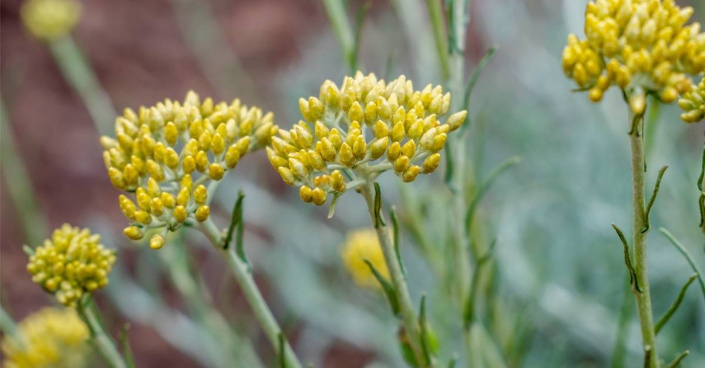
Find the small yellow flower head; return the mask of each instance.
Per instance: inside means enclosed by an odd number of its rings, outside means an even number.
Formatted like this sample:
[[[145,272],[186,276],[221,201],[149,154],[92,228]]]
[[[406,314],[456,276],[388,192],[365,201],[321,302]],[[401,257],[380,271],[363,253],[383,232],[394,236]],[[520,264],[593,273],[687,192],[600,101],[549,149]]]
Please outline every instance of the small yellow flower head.
[[[686,92],[678,102],[678,104],[684,111],[681,115],[682,120],[689,123],[699,122],[705,118],[705,79],[703,79],[698,86],[689,92]]]
[[[385,278],[389,279],[389,273],[380,244],[374,229],[366,229],[354,230],[348,234],[341,254],[344,266],[352,276],[354,281],[358,286],[376,289],[381,287],[374,275],[364,260],[368,260]]]
[[[21,16],[25,26],[30,33],[35,37],[44,41],[51,41],[62,37],[70,32],[79,21],[81,12],[81,4],[74,0],[29,0],[24,3],[21,12]]]
[[[92,233],[87,229],[81,229],[65,224],[61,228],[54,230],[51,239],[45,240],[44,245],[37,247],[34,254],[30,256],[27,269],[32,276],[33,281],[55,296],[60,303],[67,306],[75,306],[79,299],[86,293],[90,293],[107,285],[109,272],[116,260],[115,252],[100,244],[100,236]]]
[[[681,94],[688,92],[693,84],[687,75],[697,75],[705,72],[705,34],[700,32],[700,23],[685,26],[693,13],[692,7],[681,8],[672,0],[591,0],[586,7],[585,18],[585,40],[579,40],[577,36],[570,34],[562,56],[563,68],[566,75],[574,80],[580,89],[589,90],[589,98],[594,102],[600,101],[605,91],[612,85],[616,85],[627,93],[631,109],[638,114],[643,113],[646,93],[652,93],[665,103],[672,103]]]
[[[45,308],[31,315],[19,324],[16,335],[6,334],[2,342],[2,350],[5,356],[3,363],[3,368],[79,368],[87,366],[87,358],[90,352],[87,342],[89,338],[89,330],[73,309],[53,308]]]
[[[149,243],[152,248],[159,249],[165,244],[165,236],[168,231],[174,231],[188,221],[206,221],[210,215],[207,186],[209,182],[221,180],[228,170],[234,169],[241,157],[268,144],[278,128],[273,122],[273,113],[264,114],[260,108],[244,106],[238,99],[229,104],[222,102],[215,104],[210,97],[202,101],[196,93],[190,91],[182,102],[166,100],[151,107],[141,107],[137,113],[128,108],[123,115],[117,118],[115,124],[116,138],[102,136],[103,154],[109,177],[114,187],[131,193],[119,197],[120,208],[131,224],[123,231],[128,238],[135,240],[141,239],[149,229],[163,229],[160,233],[153,236]]]
[[[359,72],[353,77],[346,77],[341,87],[327,79],[321,86],[319,96],[298,100],[303,119],[290,130],[279,130],[279,135],[272,138],[271,146],[267,148],[267,155],[272,165],[288,185],[300,186],[301,200],[319,205],[325,204],[328,194],[339,195],[361,183],[357,178],[372,178],[387,170],[392,170],[406,182],[414,181],[419,173],[429,174],[437,168],[440,157],[438,153],[444,146],[447,134],[459,128],[465,121],[467,112],[463,111],[453,114],[442,123],[440,119],[448,113],[451,97],[449,92],[444,94],[441,87],[429,85],[420,91],[414,89],[411,81],[402,76],[388,83],[372,74],[366,76]]]

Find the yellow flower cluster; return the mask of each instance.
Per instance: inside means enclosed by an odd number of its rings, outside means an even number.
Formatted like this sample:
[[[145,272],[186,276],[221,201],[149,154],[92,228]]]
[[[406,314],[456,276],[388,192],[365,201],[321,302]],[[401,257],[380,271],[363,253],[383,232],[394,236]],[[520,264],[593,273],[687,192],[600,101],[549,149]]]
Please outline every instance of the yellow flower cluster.
[[[379,289],[381,286],[368,266],[365,262],[366,259],[376,268],[383,277],[389,279],[389,273],[379,241],[375,230],[366,228],[353,231],[348,234],[342,250],[341,256],[345,267],[352,276],[354,281],[358,286]]]
[[[685,111],[681,115],[682,120],[688,123],[694,123],[704,119],[705,117],[705,79],[703,79],[697,87],[688,92],[686,92],[678,102],[679,106]]]
[[[23,6],[21,12],[21,16],[25,26],[32,35],[37,38],[46,41],[51,41],[62,37],[67,34],[73,29],[80,19],[81,9],[80,3],[74,0],[29,0]]]
[[[125,235],[134,240],[141,239],[147,229],[162,229],[161,233],[151,236],[150,246],[157,250],[165,244],[167,232],[175,230],[189,220],[204,221],[209,218],[208,193],[206,185],[211,181],[220,181],[229,169],[233,169],[244,155],[269,143],[278,128],[273,122],[273,114],[264,114],[260,108],[244,106],[238,99],[229,104],[223,102],[215,104],[210,97],[202,101],[197,94],[190,91],[182,103],[168,99],[152,107],[141,107],[138,113],[126,108],[123,116],[116,118],[116,138],[102,137],[100,142],[104,148],[104,159],[111,182],[117,188],[134,194],[134,201],[124,194],[119,197],[120,208],[132,224],[124,230]]]
[[[580,40],[574,35],[569,35],[568,43],[563,52],[562,60],[564,72],[582,89],[589,89],[589,98],[594,102],[600,101],[605,91],[612,85],[616,85],[627,93],[631,109],[637,114],[642,113],[645,107],[645,93],[653,93],[666,103],[674,102],[680,95],[690,90],[692,83],[687,74],[696,75],[705,71],[705,34],[700,32],[700,25],[696,23],[685,26],[693,13],[692,7],[679,8],[673,0],[592,0],[587,4],[585,16],[585,28],[586,40]]]
[[[73,309],[45,308],[28,317],[19,324],[15,335],[6,334],[2,344],[2,350],[5,356],[3,363],[3,368],[78,368],[85,367],[87,362],[89,330]]]
[[[447,113],[450,105],[450,93],[443,94],[442,87],[429,85],[420,91],[415,91],[411,81],[402,76],[388,83],[372,74],[366,76],[358,72],[354,78],[346,77],[341,87],[328,80],[322,84],[318,98],[300,99],[299,106],[304,119],[288,131],[279,130],[279,135],[272,138],[272,146],[267,148],[267,155],[271,163],[287,184],[300,186],[300,195],[303,201],[323,205],[329,193],[339,195],[384,171],[392,169],[406,182],[414,181],[419,173],[431,173],[438,167],[441,157],[439,152],[444,146],[447,134],[461,126],[466,118],[466,110],[450,116],[443,125],[438,120]]]
[[[75,306],[78,300],[86,293],[92,292],[107,285],[109,272],[116,260],[115,251],[105,248],[100,242],[100,235],[91,233],[88,229],[81,229],[65,224],[61,228],[54,230],[51,239],[47,239],[42,246],[37,247],[30,257],[27,269],[32,276],[32,280],[54,295],[61,304],[68,306]]]

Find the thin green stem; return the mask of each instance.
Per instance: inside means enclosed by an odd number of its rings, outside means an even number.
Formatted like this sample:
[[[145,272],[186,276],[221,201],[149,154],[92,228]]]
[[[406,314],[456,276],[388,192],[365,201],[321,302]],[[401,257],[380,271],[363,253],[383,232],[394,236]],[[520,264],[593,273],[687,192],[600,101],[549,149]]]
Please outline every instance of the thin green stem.
[[[76,309],[79,315],[90,331],[92,341],[97,349],[111,368],[127,368],[127,365],[122,356],[119,352],[111,338],[105,332],[99,318],[97,308],[91,308],[92,301],[89,298],[80,301]]]
[[[389,230],[387,226],[388,221],[384,220],[384,216],[381,209],[378,215],[375,211],[375,195],[374,184],[370,179],[361,189],[360,193],[364,198],[367,204],[372,223],[375,227],[376,232],[382,249],[385,261],[388,267],[401,312],[401,319],[409,341],[415,360],[421,364],[420,367],[433,367],[433,363],[426,361],[421,344],[420,326],[418,324],[413,305],[402,268],[391,240]]]
[[[700,269],[692,256],[688,251],[668,230],[664,228],[660,228],[659,230],[663,235],[667,237],[670,242],[674,245],[683,256],[697,275],[698,280],[700,285],[703,296],[705,299],[705,282],[704,278],[705,276]]]
[[[117,114],[107,94],[102,87],[80,48],[69,35],[49,43],[49,47],[64,77],[79,95],[83,101],[100,135],[110,134],[112,125]]]
[[[646,236],[648,232],[641,232],[647,225],[645,202],[645,165],[644,143],[642,135],[643,129],[643,119],[630,133],[632,172],[633,198],[633,228],[634,268],[641,291],[635,293],[644,349],[650,351],[649,368],[656,368],[658,364],[658,356],[656,346],[656,337],[653,319],[647,263],[647,251]],[[629,119],[630,125],[635,118],[640,119],[644,118],[634,116],[630,108]]]
[[[254,313],[255,317],[264,331],[272,347],[280,354],[280,337],[283,333],[273,314],[267,305],[265,300],[261,293],[247,264],[240,259],[235,253],[235,247],[231,246],[226,249],[223,248],[222,239],[222,234],[210,218],[207,221],[199,224],[198,228],[208,239],[224,260],[238,283],[242,289],[244,295]],[[283,355],[288,368],[302,368],[302,364],[298,360],[293,351],[289,343],[285,340]]]
[[[448,56],[448,52],[447,35],[444,33],[446,28],[443,20],[441,4],[441,0],[426,0],[433,31],[438,56],[438,60],[440,67],[442,80],[445,81],[449,78],[450,70]]]
[[[341,46],[344,60],[348,66],[350,73],[354,73],[356,68],[355,62],[356,56],[354,31],[353,30],[347,15],[343,1],[339,0],[323,0],[326,12]]]

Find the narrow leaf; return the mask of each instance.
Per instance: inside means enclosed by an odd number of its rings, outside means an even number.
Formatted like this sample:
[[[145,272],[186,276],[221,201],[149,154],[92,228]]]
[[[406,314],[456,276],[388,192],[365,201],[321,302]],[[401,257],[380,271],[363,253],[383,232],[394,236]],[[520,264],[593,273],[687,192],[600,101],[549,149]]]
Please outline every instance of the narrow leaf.
[[[445,145],[444,150],[445,148],[445,155],[444,155],[446,163],[446,168],[444,177],[444,181],[446,185],[451,191],[454,195],[457,193],[459,188],[456,188],[453,182],[454,172],[454,159],[455,161],[454,155],[453,148],[449,139]]]
[[[646,222],[645,228],[641,229],[641,233],[646,233],[650,228],[650,213],[656,198],[660,189],[661,182],[665,173],[668,168],[668,165],[664,165],[659,171],[653,192],[651,197],[647,205],[645,216]]]
[[[393,235],[393,242],[395,253],[397,260],[401,267],[402,274],[406,275],[406,270],[400,254],[400,240],[399,231],[400,233],[396,211],[396,207],[392,206],[390,213],[392,223]]]
[[[668,364],[666,368],[674,368],[678,367],[683,359],[689,355],[690,351],[686,350],[679,354],[672,362]]]
[[[513,156],[496,166],[489,174],[486,180],[482,183],[469,206],[465,216],[466,231],[469,235],[474,214],[478,206],[484,195],[498,177],[503,173],[513,166],[518,165],[521,161],[521,157]]]
[[[479,281],[481,271],[483,267],[491,258],[493,254],[496,243],[495,239],[492,243],[484,255],[478,259],[474,270],[473,271],[470,287],[464,308],[463,315],[464,328],[469,329],[475,317],[475,302]]]
[[[640,293],[642,292],[639,286],[637,276],[632,264],[630,255],[629,246],[625,237],[623,233],[616,224],[613,223],[612,225],[622,243],[624,255],[625,263],[628,269],[630,276],[630,283],[635,291]]]
[[[136,368],[136,365],[134,361],[134,356],[131,347],[129,343],[128,335],[128,331],[130,327],[130,325],[126,323],[123,327],[120,334],[120,339],[123,350],[124,359],[129,368]]]
[[[698,277],[697,273],[695,273],[690,276],[686,283],[682,286],[679,293],[677,297],[673,303],[660,319],[659,319],[654,328],[657,335],[663,327],[669,320],[676,311],[680,305],[690,284]]]
[[[663,235],[667,237],[669,241],[673,244],[686,259],[690,265],[692,269],[697,275],[698,280],[701,287],[703,298],[705,298],[705,282],[703,278],[703,274],[700,270],[695,261],[688,251],[668,230],[664,228],[660,228],[659,230]]]
[[[333,217],[334,216],[335,208],[336,205],[341,193],[336,192],[334,195],[329,208],[328,217],[329,219]]]
[[[400,307],[396,292],[392,284],[387,280],[385,278],[368,259],[364,259],[364,261],[368,266],[375,277],[377,279],[386,295],[393,313],[395,316],[399,316],[400,312]]]
[[[283,333],[279,332],[277,336],[278,336],[278,344],[279,350],[278,348],[279,362],[280,368],[286,368],[287,366],[286,355],[286,344]]]
[[[492,59],[496,51],[496,47],[490,47],[485,53],[482,59],[478,63],[471,75],[466,86],[464,95],[463,106],[463,110],[468,110],[470,106],[471,96],[475,86],[477,83],[484,69],[489,63]],[[469,124],[465,124],[466,127]]]
[[[358,57],[361,43],[362,35],[362,31],[364,24],[365,17],[371,5],[368,0],[359,7],[356,15],[354,37],[354,43],[353,50],[350,63],[351,69],[351,73],[355,73],[358,69]]]
[[[382,203],[381,192],[380,188],[379,183],[375,182],[374,185],[375,193],[374,202],[375,224],[375,228],[386,226],[386,224],[381,213],[381,207]]]
[[[424,293],[421,297],[419,317],[418,322],[420,326],[420,331],[421,335],[420,337],[422,350],[427,363],[424,365],[430,365],[431,361],[431,355],[430,350],[428,346],[428,331],[427,327],[426,306],[426,296]]]

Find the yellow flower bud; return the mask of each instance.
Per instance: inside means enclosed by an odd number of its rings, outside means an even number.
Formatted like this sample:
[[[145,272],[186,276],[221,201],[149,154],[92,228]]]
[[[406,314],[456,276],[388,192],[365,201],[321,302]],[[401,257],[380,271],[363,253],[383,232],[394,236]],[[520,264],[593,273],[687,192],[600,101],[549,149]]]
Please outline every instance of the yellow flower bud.
[[[204,173],[208,167],[210,163],[209,162],[207,153],[204,151],[200,151],[196,154],[195,159],[195,164],[196,168],[199,172]]]
[[[210,212],[209,206],[205,205],[201,205],[203,206],[198,207],[195,214],[196,219],[200,222],[203,222],[207,220],[209,216]]]
[[[415,180],[421,170],[419,166],[417,165],[413,165],[405,170],[402,175],[402,180],[405,182],[411,182]]]
[[[353,153],[355,157],[357,160],[361,160],[365,158],[367,151],[367,146],[364,138],[365,137],[360,135],[356,138],[352,148],[353,148]]]
[[[125,181],[123,175],[123,174],[119,169],[112,167],[108,170],[109,177],[112,184],[112,185],[118,189],[124,189],[125,187]]]
[[[147,212],[143,210],[139,210],[135,212],[135,219],[139,222],[146,225],[150,224],[152,222],[152,218],[150,214]]]
[[[174,197],[171,193],[166,192],[162,192],[161,195],[161,200],[163,204],[166,208],[173,209],[176,204],[176,201]]]
[[[409,167],[409,163],[410,163],[409,157],[401,155],[394,162],[394,170],[399,173],[400,173],[404,171]]]
[[[170,122],[166,124],[164,132],[164,137],[166,141],[170,146],[173,146],[177,143],[178,139],[178,134],[179,134],[177,126],[172,122]]]
[[[337,192],[344,192],[346,189],[346,185],[345,180],[342,174],[339,170],[334,170],[330,176],[330,182],[333,189]]]
[[[401,152],[401,146],[399,142],[393,142],[389,147],[387,150],[387,157],[389,161],[394,161],[400,156]]]
[[[155,216],[159,217],[160,216],[164,213],[164,205],[160,198],[153,198],[151,201],[151,213]]]
[[[385,136],[385,137],[376,140],[371,143],[370,147],[370,151],[371,159],[375,160],[383,155],[387,149],[389,138]]]
[[[194,200],[197,204],[202,205],[206,203],[208,195],[206,187],[203,185],[199,185],[194,189],[193,194],[193,196]]]
[[[325,204],[327,198],[326,197],[326,193],[320,188],[316,188],[312,190],[312,199],[313,203],[319,206]]]
[[[138,240],[142,239],[143,235],[139,227],[135,226],[130,226],[125,228],[123,232],[125,236],[133,240]]]
[[[467,116],[467,112],[468,111],[464,110],[454,114],[449,117],[447,123],[450,127],[450,131],[453,131],[457,129],[465,122]]]
[[[339,157],[340,157],[340,161],[344,166],[348,166],[349,167],[353,165],[355,161],[354,162],[355,158],[353,154],[352,148],[347,143],[343,143],[340,148]]]
[[[166,242],[166,238],[162,235],[157,234],[157,235],[152,236],[149,243],[151,249],[155,249],[156,250],[160,249],[164,246]]]
[[[296,181],[296,177],[295,179],[294,175],[290,169],[286,167],[279,167],[277,170],[280,175],[284,181],[287,185],[293,185]]]
[[[313,198],[312,195],[312,191],[309,187],[305,186],[301,186],[303,187],[300,187],[300,197],[304,202],[308,203],[312,202]]]
[[[413,140],[409,140],[402,146],[401,150],[402,154],[408,157],[413,157],[413,156],[416,151],[416,145],[414,141]]]
[[[190,199],[190,196],[189,189],[185,187],[183,187],[179,192],[176,198],[176,201],[178,205],[185,206],[187,205]]]
[[[211,179],[216,180],[220,180],[223,178],[224,174],[224,170],[223,166],[217,163],[211,163],[209,167],[208,173]]]
[[[187,213],[186,208],[182,205],[177,205],[174,209],[173,214],[174,218],[180,223],[184,223],[187,218]]]
[[[439,165],[441,157],[439,153],[434,153],[426,158],[423,163],[422,167],[423,169],[423,173],[427,174],[431,173],[436,170]]]

